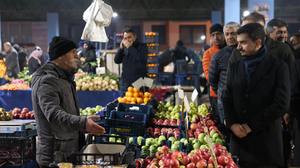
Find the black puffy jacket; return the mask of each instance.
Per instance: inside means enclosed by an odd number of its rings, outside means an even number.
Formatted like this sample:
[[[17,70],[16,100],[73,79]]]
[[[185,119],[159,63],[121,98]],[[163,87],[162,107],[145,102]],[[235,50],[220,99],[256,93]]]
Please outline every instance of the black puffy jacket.
[[[90,64],[87,63],[96,61],[96,57],[95,48],[92,44],[91,42],[90,44],[89,44],[87,49],[82,51],[79,56],[80,58],[83,57],[85,58],[86,63],[83,64],[84,68],[82,69],[86,72],[91,72],[95,73],[95,67],[92,68]]]
[[[225,116],[224,115],[222,97],[223,91],[225,87],[226,82],[226,78],[228,63],[228,61],[234,48],[230,46],[226,46],[226,47],[222,49],[213,55],[211,59],[209,71],[209,82],[214,92],[217,93],[218,99],[218,110],[220,118],[224,118],[222,119],[221,120],[222,123]]]

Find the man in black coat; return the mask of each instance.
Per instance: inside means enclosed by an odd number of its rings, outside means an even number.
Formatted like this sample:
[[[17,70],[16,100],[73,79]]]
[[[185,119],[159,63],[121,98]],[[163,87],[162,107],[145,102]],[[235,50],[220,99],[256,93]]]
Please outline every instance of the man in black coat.
[[[114,60],[116,64],[121,64],[122,62],[122,72],[120,80],[120,91],[124,93],[125,93],[130,85],[134,82],[141,77],[146,77],[147,75],[147,64],[148,48],[146,44],[144,43],[140,43],[137,39],[136,35],[133,29],[129,28],[125,28],[123,31],[123,39],[121,43],[120,42],[120,47],[116,54],[114,58]]]
[[[85,72],[89,72],[90,74],[90,72],[95,74],[96,72],[96,68],[94,67],[89,63],[94,62],[96,61],[96,57],[95,48],[90,41],[84,41],[83,47],[84,49],[80,54],[79,56],[80,60],[83,64],[83,71]]]
[[[10,77],[18,78],[17,77],[17,76],[20,71],[18,58],[18,54],[16,50],[13,48],[9,42],[5,42],[7,43],[4,43],[4,48],[6,52],[5,60],[6,70],[6,74]]]
[[[281,117],[285,114],[289,107],[290,93],[290,78],[289,69],[286,63],[274,57],[268,52],[267,48],[264,44],[265,40],[265,33],[261,25],[257,23],[250,23],[237,30],[238,49],[243,58],[233,63],[228,71],[223,103],[225,116],[227,125],[233,132],[230,141],[231,153],[240,157],[240,164],[242,168],[249,167],[254,168],[260,166],[284,166],[281,124]]]
[[[27,54],[22,50],[18,44],[14,44],[13,46],[18,53],[18,58],[20,71],[23,71],[24,69],[24,65],[26,61]]]
[[[224,36],[227,44],[228,45],[216,53],[212,56],[211,61],[209,68],[209,82],[214,92],[217,93],[218,99],[217,106],[221,124],[224,124],[224,120],[225,118],[224,114],[222,96],[223,96],[223,92],[226,82],[226,78],[228,63],[228,61],[230,57],[232,52],[237,46],[237,36],[236,32],[238,28],[240,28],[239,24],[235,22],[228,22],[224,27]]]

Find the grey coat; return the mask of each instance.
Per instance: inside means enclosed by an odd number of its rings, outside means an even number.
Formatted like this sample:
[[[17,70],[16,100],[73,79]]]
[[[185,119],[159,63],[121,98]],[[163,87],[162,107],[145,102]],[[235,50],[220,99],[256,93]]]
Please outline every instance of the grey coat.
[[[20,72],[18,57],[18,54],[16,50],[12,47],[10,47],[10,49],[6,54],[6,62],[5,62],[7,69],[7,73],[10,77],[12,72],[12,76],[16,78],[18,73]]]
[[[33,107],[36,119],[37,132],[39,137],[38,141],[36,158],[38,163],[41,165],[48,166],[53,160],[53,155],[56,150],[65,153],[66,157],[69,157],[72,151],[78,152],[79,148],[78,140],[79,138],[78,132],[85,130],[86,117],[79,116],[79,107],[78,96],[76,90],[76,85],[74,81],[74,75],[67,73],[54,63],[50,61],[46,63],[33,74],[32,81],[32,99]]]

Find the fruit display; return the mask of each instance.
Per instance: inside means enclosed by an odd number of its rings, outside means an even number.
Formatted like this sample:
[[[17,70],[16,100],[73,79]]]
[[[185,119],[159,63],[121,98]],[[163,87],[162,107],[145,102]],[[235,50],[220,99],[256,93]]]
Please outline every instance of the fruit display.
[[[74,75],[76,80],[78,77],[79,79],[79,77],[87,74],[87,72],[78,72]]]
[[[161,101],[158,105],[156,114],[155,115],[156,120],[157,118],[157,122],[156,121],[155,119],[151,119],[152,123],[157,123],[157,124],[155,125],[162,125],[161,122],[165,123],[165,120],[159,120],[162,119],[167,119],[173,121],[171,120],[175,119],[180,122],[181,115],[180,111],[182,110],[182,105],[178,105],[174,106],[169,102],[168,102],[164,105],[165,104]],[[201,116],[203,117],[209,113],[210,113],[209,107],[205,104],[199,105],[198,107],[194,104],[196,103],[190,103],[190,110],[188,113],[189,121],[196,121],[197,117],[199,118]],[[173,125],[169,125],[172,126],[176,126],[174,123]],[[186,111],[186,107],[184,107],[185,112]]]
[[[0,121],[8,121],[13,119],[13,116],[12,111],[6,112],[7,111],[3,108],[0,108]]]
[[[81,76],[77,79],[76,80],[76,90],[78,91],[82,90],[83,91],[88,91],[86,90],[93,91],[103,91],[107,90],[110,91],[115,90],[119,90],[118,81],[118,77],[111,76],[107,75],[100,76],[96,74],[92,75],[91,74],[88,74]]]
[[[32,76],[27,75],[29,71],[28,67],[24,67],[24,70],[18,73],[18,79],[22,79],[28,84],[30,84],[32,80]]]
[[[80,115],[94,115],[100,111],[104,110],[103,109],[103,107],[99,105],[96,105],[98,106],[91,108],[92,107],[88,107],[83,110],[80,108]]]
[[[155,158],[148,157],[144,160],[140,159],[136,159],[135,162],[137,168],[156,168],[160,167],[183,168],[214,168],[213,159],[212,159],[210,151],[208,149],[202,150],[198,149],[193,153],[186,154],[182,152],[175,150],[172,153],[168,147],[169,146],[162,146],[155,155]],[[217,158],[216,157],[218,164],[218,168],[239,168],[233,160],[231,156],[226,150],[225,148],[220,145],[216,144],[213,148]]]
[[[126,94],[125,92],[125,97],[119,97],[118,100],[119,103],[137,104],[147,104],[150,99],[154,97],[155,96],[151,93],[147,92],[144,93],[142,92],[138,89],[136,89],[130,86],[131,87],[128,87]]]
[[[3,60],[0,60],[0,78],[3,78],[5,76],[6,70],[6,66]]]
[[[25,90],[30,89],[29,85],[25,84],[8,84],[7,82],[7,84],[0,86],[0,90]]]
[[[23,108],[22,110],[19,108],[14,108],[12,111],[13,118],[16,119],[35,119],[35,116],[34,111],[30,111],[26,108]]]
[[[152,123],[156,125],[171,126],[179,126],[181,121],[174,118],[170,120],[168,119],[159,119],[157,120],[156,118],[152,118],[151,121]]]
[[[13,84],[22,84],[30,86],[29,85],[28,83],[23,80],[25,79],[15,79],[10,83]]]
[[[154,132],[152,127],[148,127],[147,129],[148,135],[146,136],[153,137],[159,137],[165,133],[166,133],[168,137],[170,133],[174,138],[175,136],[175,139],[178,139],[179,133],[181,133],[181,131],[177,128],[166,128],[166,127],[159,129],[161,128],[154,128]]]

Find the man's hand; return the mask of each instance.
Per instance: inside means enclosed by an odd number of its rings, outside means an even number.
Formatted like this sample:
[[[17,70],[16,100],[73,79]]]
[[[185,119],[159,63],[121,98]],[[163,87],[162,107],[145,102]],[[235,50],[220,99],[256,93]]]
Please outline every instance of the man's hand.
[[[96,115],[92,116],[88,116],[86,120],[86,124],[85,127],[87,132],[88,130],[88,132],[93,134],[97,136],[101,135],[105,133],[105,129],[94,122],[93,119],[97,119],[101,117],[99,116]]]
[[[120,44],[120,47],[123,51],[125,48],[124,43],[124,39],[123,39]]]
[[[133,42],[125,41],[124,40],[124,44],[126,48],[130,48],[128,47],[132,46]]]
[[[226,120],[224,118],[224,124],[226,127]]]
[[[85,62],[85,58],[83,57],[81,57],[80,60],[81,62]]]
[[[289,126],[290,120],[290,116],[287,112],[283,117],[284,123],[285,121],[286,126]]]
[[[242,138],[246,137],[247,133],[246,132],[242,126],[243,125],[237,124],[233,124],[230,128],[237,137]]]
[[[246,124],[242,124],[243,129],[245,130],[247,134],[251,132],[252,131],[248,125]]]

